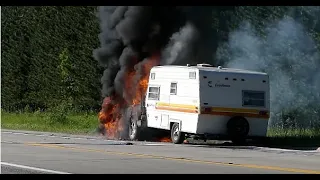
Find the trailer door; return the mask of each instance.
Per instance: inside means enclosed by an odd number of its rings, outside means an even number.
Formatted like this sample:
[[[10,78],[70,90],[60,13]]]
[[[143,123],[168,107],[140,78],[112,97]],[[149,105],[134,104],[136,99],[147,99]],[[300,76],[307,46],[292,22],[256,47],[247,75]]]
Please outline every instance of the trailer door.
[[[160,127],[161,120],[161,116],[157,110],[156,109],[156,104],[160,99],[160,86],[156,85],[149,85],[147,93],[146,102],[146,110],[147,114],[148,124],[149,127],[153,127],[155,128]]]

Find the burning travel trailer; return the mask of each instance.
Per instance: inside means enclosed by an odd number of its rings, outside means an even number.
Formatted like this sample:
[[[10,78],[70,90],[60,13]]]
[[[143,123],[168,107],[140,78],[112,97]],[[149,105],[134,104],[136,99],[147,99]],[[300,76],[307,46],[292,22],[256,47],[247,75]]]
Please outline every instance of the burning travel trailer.
[[[99,117],[101,132],[109,138],[116,139],[146,139],[142,137],[142,133],[149,137],[154,137],[159,141],[171,141],[165,136],[171,136],[167,129],[155,128],[151,131],[146,120],[147,118],[145,102],[149,86],[149,79],[151,69],[160,65],[171,65],[204,62],[211,58],[212,51],[209,45],[211,41],[209,34],[210,23],[203,20],[210,16],[211,10],[205,7],[173,7],[109,6],[103,6],[98,8],[101,32],[99,35],[100,47],[95,49],[93,53],[94,57],[105,70],[101,79],[103,100],[102,107]],[[170,128],[172,124],[169,125],[165,128]],[[148,128],[144,128],[146,123]]]
[[[101,47],[94,50],[93,54],[95,59],[105,68],[103,76],[101,80],[103,101],[101,112],[99,114],[100,128],[105,135],[109,138],[119,138],[125,130],[128,125],[128,117],[130,117],[130,111],[137,111],[142,108],[140,105],[147,88],[150,69],[154,66],[162,64],[181,62],[181,53],[183,56],[195,53],[196,49],[190,44],[195,44],[195,39],[198,38],[193,31],[185,31],[183,26],[192,22],[186,18],[186,12],[192,12],[189,7],[163,7],[119,6],[100,6],[98,12],[101,32],[99,36]],[[200,21],[194,18],[194,22],[200,22]],[[187,29],[191,29],[189,24]]]
[[[141,76],[137,81],[133,81],[134,78],[126,78],[131,82],[135,82],[134,87],[133,85],[123,91],[129,93],[131,98],[125,99],[120,96],[112,96],[105,98],[102,110],[99,117],[108,138],[117,138],[135,140],[153,140],[171,142],[178,144],[183,143],[187,137],[191,137],[195,139],[215,139],[226,138],[236,143],[242,143],[246,138],[261,137],[266,137],[267,130],[270,111],[269,77],[266,73],[235,69],[224,68],[220,66],[216,67],[209,64],[203,64],[179,66],[175,65],[171,66],[158,66],[152,63],[148,63],[143,65],[148,70],[150,75]],[[128,77],[136,77],[137,71],[132,71]],[[232,78],[231,82],[226,76]],[[150,60],[146,62],[157,62]],[[237,79],[242,79],[238,83]],[[125,80],[124,85],[128,84]]]

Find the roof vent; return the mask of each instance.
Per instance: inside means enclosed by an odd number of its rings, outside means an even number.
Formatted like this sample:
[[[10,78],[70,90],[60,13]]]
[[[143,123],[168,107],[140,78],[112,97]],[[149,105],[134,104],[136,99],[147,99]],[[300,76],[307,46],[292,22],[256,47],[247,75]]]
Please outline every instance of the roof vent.
[[[211,66],[213,65],[202,63],[204,64],[197,64],[198,67],[213,67],[215,66]]]

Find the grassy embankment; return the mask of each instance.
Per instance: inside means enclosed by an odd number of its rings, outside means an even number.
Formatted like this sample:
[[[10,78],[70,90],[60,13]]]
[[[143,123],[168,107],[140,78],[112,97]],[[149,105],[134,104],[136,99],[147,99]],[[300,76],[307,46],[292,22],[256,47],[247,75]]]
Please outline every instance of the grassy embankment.
[[[1,128],[7,129],[22,130],[42,131],[53,132],[69,133],[76,134],[86,134],[94,132],[96,130],[98,123],[97,113],[91,112],[93,113],[69,113],[65,115],[50,113],[42,113],[38,112],[32,113],[10,113],[1,111]]]
[[[320,147],[320,129],[288,129],[286,130],[282,129],[270,128],[268,131],[268,140],[265,145],[272,147],[288,147],[293,148],[297,147],[299,149],[298,147],[304,147],[308,148],[309,147]]]
[[[52,132],[56,132],[78,134],[87,134],[94,133],[98,125],[97,113],[93,112],[89,113],[68,113],[67,115],[63,114],[47,113],[10,113],[1,111],[1,128],[9,129],[22,130],[45,131]],[[267,145],[276,147],[285,146],[292,146],[290,147],[298,146],[303,147],[310,146],[308,147],[320,146],[320,129],[286,129],[288,130],[280,129],[273,128],[268,130],[268,134],[269,140],[267,141]]]

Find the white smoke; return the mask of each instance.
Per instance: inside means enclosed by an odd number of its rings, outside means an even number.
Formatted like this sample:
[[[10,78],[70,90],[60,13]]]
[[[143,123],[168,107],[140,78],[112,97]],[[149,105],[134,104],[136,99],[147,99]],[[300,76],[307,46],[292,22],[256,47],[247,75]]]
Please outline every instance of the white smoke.
[[[193,48],[194,43],[193,42],[197,40],[198,36],[198,32],[197,31],[193,25],[189,23],[186,24],[186,25],[181,28],[179,32],[174,33],[170,39],[169,43],[163,51],[162,56],[163,54],[162,63],[168,65],[175,64],[179,64],[180,61],[188,61],[188,57],[189,59],[192,52],[193,54]]]
[[[238,68],[267,72],[270,77],[271,105],[272,116],[271,120],[276,119],[275,117],[282,111],[290,109],[307,109],[315,106],[319,104],[320,96],[320,57],[315,43],[303,26],[290,17],[286,17],[265,28],[263,36],[257,35],[254,28],[247,22],[242,24],[239,29],[231,33],[228,42],[220,46],[217,51],[217,64],[224,63],[227,67]],[[310,126],[310,119],[319,122],[319,109],[315,108],[303,117],[299,117],[301,122],[299,124],[305,126]]]

